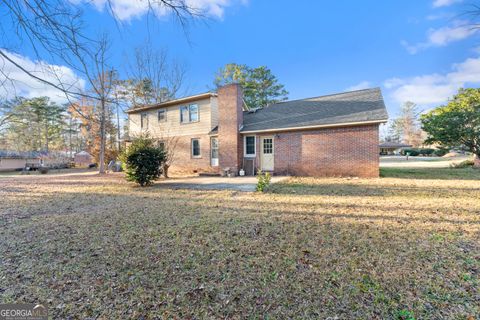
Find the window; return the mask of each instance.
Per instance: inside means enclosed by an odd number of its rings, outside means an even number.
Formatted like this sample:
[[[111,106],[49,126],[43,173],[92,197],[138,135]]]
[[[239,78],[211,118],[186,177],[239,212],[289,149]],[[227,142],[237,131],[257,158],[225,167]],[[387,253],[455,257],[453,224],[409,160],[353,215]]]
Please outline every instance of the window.
[[[219,149],[218,148],[218,138],[214,137],[212,137],[211,140],[211,158],[214,159],[218,159],[219,155],[218,154]]]
[[[200,148],[200,143],[199,139],[192,139],[191,142],[191,147],[192,157],[197,157],[195,158],[201,157]]]
[[[180,107],[180,119],[181,123],[185,123],[198,122],[199,120],[199,106],[195,104],[192,104],[194,105]]]
[[[245,152],[245,156],[255,156],[256,152],[255,143],[255,136],[245,136],[244,147]]]
[[[166,120],[166,110],[162,109],[164,110],[159,110],[158,113],[158,122],[165,122]]]
[[[144,129],[148,129],[148,115],[145,111],[145,113],[141,113],[141,128]]]
[[[273,139],[271,138],[264,138],[263,141],[263,153],[266,154],[273,154]]]
[[[187,106],[182,106],[180,109],[180,117],[181,123],[188,123],[189,121],[189,107]]]
[[[199,119],[198,109],[198,105],[191,105],[189,106],[190,116],[190,122],[197,122]]]

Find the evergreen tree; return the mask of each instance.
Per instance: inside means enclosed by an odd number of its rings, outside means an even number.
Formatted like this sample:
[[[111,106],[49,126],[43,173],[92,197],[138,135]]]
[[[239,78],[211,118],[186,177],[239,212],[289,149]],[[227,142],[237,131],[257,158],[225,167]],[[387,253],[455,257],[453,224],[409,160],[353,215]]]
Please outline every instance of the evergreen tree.
[[[216,88],[233,83],[238,83],[243,87],[244,93],[244,99],[248,108],[266,107],[271,104],[288,99],[288,91],[285,90],[284,85],[280,84],[276,76],[272,73],[270,69],[265,66],[261,66],[256,68],[251,68],[245,65],[240,65],[232,63],[226,65],[217,72],[214,80],[214,84]]]

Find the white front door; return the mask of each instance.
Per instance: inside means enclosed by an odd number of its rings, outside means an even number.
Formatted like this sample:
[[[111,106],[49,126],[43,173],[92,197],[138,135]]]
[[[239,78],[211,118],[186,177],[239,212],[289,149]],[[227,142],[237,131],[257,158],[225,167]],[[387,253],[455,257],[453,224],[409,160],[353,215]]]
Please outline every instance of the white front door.
[[[272,136],[263,136],[265,137],[261,137],[261,169],[264,171],[273,171],[274,169],[274,137]]]
[[[217,166],[219,165],[218,150],[218,138],[216,137],[212,137],[211,140],[211,166]]]

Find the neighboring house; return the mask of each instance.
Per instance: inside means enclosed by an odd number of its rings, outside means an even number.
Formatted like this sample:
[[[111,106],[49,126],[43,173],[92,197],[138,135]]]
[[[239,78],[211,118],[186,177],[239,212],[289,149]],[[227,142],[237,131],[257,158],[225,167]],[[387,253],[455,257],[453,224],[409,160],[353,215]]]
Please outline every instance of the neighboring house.
[[[376,88],[311,98],[281,102],[261,109],[245,111],[242,90],[239,85],[234,84],[219,88],[218,93],[206,93],[128,110],[129,120],[129,131],[132,136],[147,133],[161,142],[175,136],[177,140],[173,167],[199,172],[212,172],[223,173],[228,169],[235,175],[243,168],[247,174],[253,174],[259,169],[277,174],[316,176],[350,176],[377,177],[379,173],[379,124],[386,122],[388,117],[380,89]]]
[[[89,152],[83,151],[79,151],[81,152],[76,153],[74,157],[75,166],[80,167],[87,167],[91,164],[93,163],[93,156],[88,153]]]
[[[36,152],[24,152],[4,151],[0,151],[0,171],[13,171],[22,169],[26,167],[35,167],[35,168],[39,166],[41,162],[41,155]]]
[[[400,154],[402,150],[407,148],[411,148],[413,146],[407,144],[395,142],[384,142],[379,145],[380,151],[380,155],[396,155]]]

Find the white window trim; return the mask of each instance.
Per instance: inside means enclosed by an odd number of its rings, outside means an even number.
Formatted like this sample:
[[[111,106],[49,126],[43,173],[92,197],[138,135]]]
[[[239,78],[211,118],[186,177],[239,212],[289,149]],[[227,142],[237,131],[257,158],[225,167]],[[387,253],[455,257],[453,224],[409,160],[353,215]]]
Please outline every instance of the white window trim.
[[[179,107],[180,117],[180,124],[187,124],[200,122],[200,105],[197,103],[192,103],[194,104],[184,105],[183,105]],[[190,121],[191,117],[191,113],[190,108],[192,106],[196,106],[197,108],[197,120],[194,121]],[[186,121],[182,121],[182,108],[183,108],[186,107],[188,112],[188,120]]]
[[[189,123],[195,123],[200,121],[200,106],[197,104],[191,104],[188,106],[189,114]],[[190,108],[192,106],[196,106],[197,108],[197,120],[194,121],[190,121],[191,117],[191,113]]]
[[[192,138],[191,141],[191,158],[197,159],[198,158],[202,158],[201,147],[200,138]],[[198,141],[199,153],[199,155],[194,155],[194,146],[193,141],[196,140]]]
[[[244,146],[244,157],[256,157],[257,144],[257,140],[256,135],[244,135],[244,140],[243,138]],[[252,154],[248,154],[246,153],[247,149],[246,140],[247,137],[254,137],[255,141],[254,146],[254,153]]]

